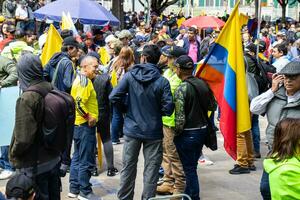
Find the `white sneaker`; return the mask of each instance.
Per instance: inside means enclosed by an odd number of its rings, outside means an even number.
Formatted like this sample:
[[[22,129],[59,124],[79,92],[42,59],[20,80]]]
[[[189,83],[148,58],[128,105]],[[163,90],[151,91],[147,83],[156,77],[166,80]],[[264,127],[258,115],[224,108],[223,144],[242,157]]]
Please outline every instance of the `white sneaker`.
[[[79,195],[69,192],[67,196],[70,198],[77,198],[78,196]]]
[[[9,170],[3,170],[0,174],[0,180],[3,180],[8,179],[14,175],[14,172]]]
[[[209,166],[214,164],[213,160],[212,162],[208,157],[202,155],[199,159],[198,162],[199,165],[204,166]]]
[[[98,196],[93,193],[89,193],[88,195],[85,195],[81,193],[78,195],[78,200],[104,200],[102,198]]]

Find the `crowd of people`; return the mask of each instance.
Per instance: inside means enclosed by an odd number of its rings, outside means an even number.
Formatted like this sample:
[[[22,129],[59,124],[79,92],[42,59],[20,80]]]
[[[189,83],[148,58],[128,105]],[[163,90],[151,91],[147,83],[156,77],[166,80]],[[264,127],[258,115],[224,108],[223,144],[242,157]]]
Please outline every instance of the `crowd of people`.
[[[6,198],[27,199],[60,199],[61,186],[60,179],[70,172],[68,198],[89,199],[101,199],[93,193],[90,177],[99,175],[96,163],[97,149],[97,142],[102,141],[107,167],[107,176],[114,176],[119,173],[114,164],[113,145],[123,144],[122,167],[120,177],[120,187],[116,198],[124,200],[136,199],[134,192],[139,152],[142,147],[145,160],[142,199],[149,199],[157,194],[187,194],[194,200],[200,200],[200,188],[197,173],[197,165],[214,164],[202,152],[211,122],[214,130],[219,130],[215,122],[223,112],[219,108],[216,114],[215,100],[208,85],[201,79],[194,76],[196,64],[204,61],[213,47],[220,31],[212,28],[199,29],[197,26],[185,27],[180,24],[186,19],[182,13],[159,17],[156,13],[152,13],[150,24],[146,25],[144,13],[125,13],[126,29],[119,30],[114,27],[84,26],[78,29],[78,35],[71,30],[61,30],[58,23],[54,22],[63,40],[61,51],[54,54],[44,67],[39,57],[43,51],[48,32],[49,23],[34,20],[32,12],[44,5],[44,1],[21,1],[5,0],[2,7],[0,43],[0,88],[19,85],[22,92],[16,103],[15,125],[10,146],[1,146],[0,179],[9,179],[6,188]],[[261,158],[259,116],[264,114],[269,122],[266,130],[267,144],[270,152],[264,162],[264,171],[261,182],[261,192],[264,199],[299,199],[300,189],[298,178],[300,174],[299,154],[300,144],[299,126],[300,106],[300,24],[296,22],[288,23],[274,23],[262,21],[259,37],[245,25],[241,29],[252,123],[251,131],[237,134],[237,162],[229,174],[244,174],[256,170],[255,159]],[[44,121],[50,115],[45,109],[50,105],[51,93],[53,98],[59,96],[72,97],[68,103],[54,105],[70,105],[62,108],[70,113],[63,113],[69,117],[63,129],[66,136],[63,149],[50,148],[45,140],[45,125],[55,126]],[[75,113],[72,119],[72,105]]]

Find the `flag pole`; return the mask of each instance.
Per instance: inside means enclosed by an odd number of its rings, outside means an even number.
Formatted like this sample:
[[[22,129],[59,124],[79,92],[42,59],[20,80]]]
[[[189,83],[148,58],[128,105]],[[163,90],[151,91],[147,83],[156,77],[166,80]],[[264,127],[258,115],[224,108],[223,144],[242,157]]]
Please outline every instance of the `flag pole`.
[[[257,42],[256,56],[257,62],[259,58],[259,41],[260,37],[261,21],[261,8],[262,10],[261,4],[261,0],[258,0],[258,17],[257,21],[258,25],[257,30],[257,40],[256,38]]]

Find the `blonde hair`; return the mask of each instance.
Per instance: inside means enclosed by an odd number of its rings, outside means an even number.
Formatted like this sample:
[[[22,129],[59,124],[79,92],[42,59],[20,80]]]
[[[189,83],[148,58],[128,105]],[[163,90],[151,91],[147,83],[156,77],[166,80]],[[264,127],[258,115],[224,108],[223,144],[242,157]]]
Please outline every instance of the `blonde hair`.
[[[120,67],[123,67],[126,72],[130,66],[131,67],[134,63],[134,57],[133,50],[129,47],[126,46],[122,48],[118,56],[118,57],[114,63],[112,67],[114,68],[117,72]]]

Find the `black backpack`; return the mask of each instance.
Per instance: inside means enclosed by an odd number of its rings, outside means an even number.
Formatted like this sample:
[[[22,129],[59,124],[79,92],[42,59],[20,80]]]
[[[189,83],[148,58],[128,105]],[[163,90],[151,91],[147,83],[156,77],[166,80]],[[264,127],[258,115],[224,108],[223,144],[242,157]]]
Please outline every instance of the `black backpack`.
[[[252,74],[256,81],[258,86],[259,91],[259,95],[260,94],[268,90],[272,85],[272,81],[268,76],[267,74],[270,73],[274,73],[274,69],[276,73],[276,68],[271,65],[264,63],[263,62],[252,57],[249,58],[254,61],[256,64],[257,69],[259,70],[259,74],[252,73],[248,72],[248,64],[247,59],[244,58],[246,66],[247,73],[248,73]]]
[[[7,10],[11,13],[14,13],[16,8],[16,4],[15,4],[11,1],[6,1],[6,6]]]
[[[72,135],[75,118],[75,104],[73,98],[67,93],[53,89],[50,91],[44,88],[33,85],[28,88],[25,92],[31,91],[35,92],[41,95],[44,99],[44,112],[42,122],[42,127],[41,127],[43,135],[42,136],[43,143],[46,148],[47,149],[61,152],[62,153],[65,149],[68,143],[72,142]]]

